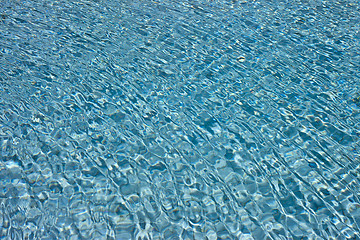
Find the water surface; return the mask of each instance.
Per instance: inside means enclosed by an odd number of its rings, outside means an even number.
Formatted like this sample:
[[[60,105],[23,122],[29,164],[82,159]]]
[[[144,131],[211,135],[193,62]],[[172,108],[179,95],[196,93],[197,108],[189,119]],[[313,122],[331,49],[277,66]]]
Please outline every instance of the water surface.
[[[352,239],[359,239],[360,209],[360,120],[360,22],[358,1],[268,1],[264,0],[248,1],[174,1],[167,0],[151,1],[94,1],[44,0],[2,1],[0,9],[0,236],[4,239]]]

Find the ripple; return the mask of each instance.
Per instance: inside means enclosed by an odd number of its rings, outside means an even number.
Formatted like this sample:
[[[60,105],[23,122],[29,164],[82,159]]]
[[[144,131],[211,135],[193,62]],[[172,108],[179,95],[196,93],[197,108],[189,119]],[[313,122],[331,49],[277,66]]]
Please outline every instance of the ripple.
[[[167,0],[142,2],[70,1],[6,1],[0,9],[0,209],[0,237],[12,239],[58,238],[125,239],[216,239],[314,238],[333,239],[357,238],[359,234],[359,97],[360,92],[357,24],[359,7],[350,1],[339,4],[332,1],[311,4],[292,1],[286,3],[233,1],[176,2]]]

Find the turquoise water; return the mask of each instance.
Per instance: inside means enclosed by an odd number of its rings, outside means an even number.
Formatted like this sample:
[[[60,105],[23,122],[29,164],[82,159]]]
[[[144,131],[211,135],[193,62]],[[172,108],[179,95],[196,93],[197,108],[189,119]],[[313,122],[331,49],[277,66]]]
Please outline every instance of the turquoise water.
[[[273,1],[269,0],[243,1],[229,0],[169,1],[135,1],[1,0],[0,8],[0,239],[296,239],[359,239],[360,211],[360,3],[356,1]]]

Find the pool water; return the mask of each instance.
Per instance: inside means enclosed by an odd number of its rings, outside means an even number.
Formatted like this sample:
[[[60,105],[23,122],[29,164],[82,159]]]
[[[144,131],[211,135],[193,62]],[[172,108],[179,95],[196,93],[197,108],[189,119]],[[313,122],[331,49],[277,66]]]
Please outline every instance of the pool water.
[[[285,0],[201,0],[197,1],[85,0],[1,0],[0,8],[0,239],[307,239],[360,239],[360,5],[358,0],[323,1]]]

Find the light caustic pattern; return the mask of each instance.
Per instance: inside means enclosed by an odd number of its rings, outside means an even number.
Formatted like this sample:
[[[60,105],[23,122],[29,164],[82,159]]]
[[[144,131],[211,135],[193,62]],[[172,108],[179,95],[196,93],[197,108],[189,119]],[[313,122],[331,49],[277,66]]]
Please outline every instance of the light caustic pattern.
[[[359,196],[360,78],[360,23],[358,1],[295,1],[238,1],[234,0],[194,1],[106,1],[35,0],[31,1],[1,1],[0,12],[0,236],[6,239],[328,239],[359,239],[360,209]]]

